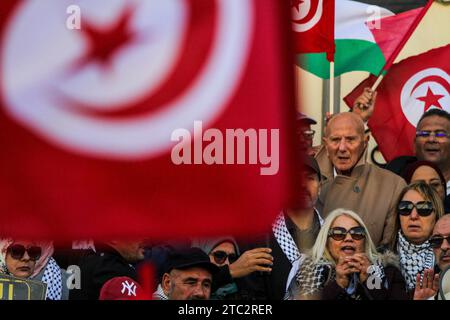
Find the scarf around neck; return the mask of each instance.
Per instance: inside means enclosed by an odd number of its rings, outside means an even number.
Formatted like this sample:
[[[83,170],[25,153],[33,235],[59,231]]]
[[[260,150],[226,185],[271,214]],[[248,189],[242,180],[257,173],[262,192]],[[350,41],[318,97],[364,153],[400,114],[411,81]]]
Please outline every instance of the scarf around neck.
[[[301,263],[304,259],[305,255],[301,254],[292,236],[287,228],[286,223],[285,216],[284,212],[281,212],[273,223],[272,228],[273,234],[284,254],[287,258],[291,264],[291,269],[289,274],[287,280],[285,288],[285,296],[287,296],[289,291],[289,287],[295,285],[295,281],[293,281],[300,268]],[[322,226],[324,221],[315,208],[314,212],[317,216],[319,220],[320,226]]]
[[[419,245],[410,243],[404,236],[400,230],[398,236],[398,243],[397,247],[400,259],[401,272],[406,281],[408,290],[414,289],[416,284],[416,278],[417,274],[421,273],[421,282],[423,278],[423,271],[426,269],[432,269],[435,263],[435,259],[433,251],[428,240]]]

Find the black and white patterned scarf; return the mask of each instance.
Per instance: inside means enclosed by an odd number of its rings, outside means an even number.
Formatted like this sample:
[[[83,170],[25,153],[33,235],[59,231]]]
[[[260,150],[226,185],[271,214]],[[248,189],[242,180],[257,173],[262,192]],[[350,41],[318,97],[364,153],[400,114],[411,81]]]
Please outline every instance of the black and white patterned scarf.
[[[54,259],[50,258],[45,268],[43,276],[41,281],[47,284],[47,288],[46,299],[49,300],[61,300],[62,296],[62,285],[63,287],[62,279],[61,270]]]
[[[433,251],[428,240],[423,243],[424,244],[417,245],[410,243],[399,230],[397,248],[400,258],[401,272],[406,281],[408,290],[411,290],[415,288],[417,274],[421,273],[421,282],[423,277],[423,271],[426,269],[434,269],[435,259]]]
[[[295,275],[298,271],[302,260],[304,256],[300,253],[294,240],[287,228],[284,214],[285,213],[281,212],[276,219],[272,226],[272,230],[275,237],[280,247],[292,266],[286,282],[285,290],[286,294],[290,285]]]
[[[295,299],[300,296],[305,297],[311,297],[314,299],[320,299],[321,292],[330,281],[334,281],[336,277],[335,266],[328,261],[322,258],[315,264],[310,257],[306,257],[303,261],[301,271],[300,269],[296,276],[296,287],[289,290],[287,297],[289,299]],[[388,285],[381,259],[377,259],[377,261],[369,267],[367,276],[380,279],[380,284],[386,288]],[[359,282],[358,278],[355,273],[354,276],[350,279],[349,284],[345,291],[349,298],[355,300],[359,300],[363,298],[358,294],[357,289]]]
[[[153,294],[153,299],[156,300],[169,300],[169,298],[164,292],[162,288],[161,284],[159,284],[156,291]]]
[[[286,225],[285,216],[282,211],[278,216],[274,222],[272,226],[272,230],[276,240],[280,247],[292,266],[289,274],[287,280],[285,288],[285,294],[288,295],[289,287],[295,284],[293,280],[299,269],[303,259],[304,259],[304,255],[300,253],[296,244],[292,236],[288,230]],[[315,214],[317,214],[319,221],[322,226],[323,220],[315,209]]]

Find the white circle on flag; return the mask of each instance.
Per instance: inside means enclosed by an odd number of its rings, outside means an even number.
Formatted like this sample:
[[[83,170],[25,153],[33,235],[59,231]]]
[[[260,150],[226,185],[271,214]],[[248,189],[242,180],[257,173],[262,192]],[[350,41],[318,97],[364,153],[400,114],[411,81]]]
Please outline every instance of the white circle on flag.
[[[437,68],[428,68],[415,74],[407,80],[401,91],[401,95],[400,99],[402,111],[409,123],[415,127],[425,111],[425,103],[420,99],[426,97],[429,90],[436,95],[443,96],[439,99],[439,103],[442,108],[448,112],[450,112],[450,94],[449,90],[450,86],[450,76],[444,70]],[[430,108],[437,108],[437,106],[430,106]]]
[[[160,87],[182,54],[181,39],[186,36],[189,11],[189,1],[177,0],[83,0],[76,2],[81,8],[82,19],[81,29],[86,18],[100,28],[111,25],[130,4],[136,9],[131,18],[130,26],[139,38],[138,44],[128,46],[111,59],[110,68],[107,72],[97,63],[87,64],[74,75],[61,74],[62,70],[83,54],[87,47],[79,30],[66,29],[66,8],[74,2],[67,0],[48,3],[37,0],[29,0],[20,5],[5,31],[1,64],[4,97],[7,113],[14,119],[40,136],[64,149],[91,156],[125,160],[151,157],[167,151],[174,143],[170,140],[173,130],[180,128],[192,128],[195,120],[201,120],[207,125],[220,115],[237,88],[249,54],[253,28],[252,0],[236,0],[216,1],[217,17],[214,37],[209,56],[188,88],[154,112],[127,117],[108,119],[90,116],[89,112],[120,111]],[[67,98],[81,105],[87,104],[91,109],[84,113],[66,104]]]
[[[314,8],[311,4],[311,0],[305,0],[299,4],[299,10],[296,8],[292,8],[292,24],[294,32],[305,32],[309,30],[315,26],[319,22],[322,17],[323,11],[323,0],[318,0],[317,4],[317,8]],[[311,10],[315,10],[314,15],[309,19],[305,21],[300,21],[307,17]]]

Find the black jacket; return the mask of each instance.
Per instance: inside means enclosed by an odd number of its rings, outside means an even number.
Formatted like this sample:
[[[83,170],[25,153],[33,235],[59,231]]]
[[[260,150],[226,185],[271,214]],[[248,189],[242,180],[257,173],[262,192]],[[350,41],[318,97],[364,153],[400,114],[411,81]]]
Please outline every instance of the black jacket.
[[[137,274],[135,268],[125,261],[121,255],[114,249],[106,245],[99,246],[96,244],[97,253],[91,254],[80,259],[81,283],[81,289],[73,289],[70,291],[69,300],[98,300],[102,286],[109,280],[115,277],[125,276],[137,281]]]
[[[259,247],[268,247],[272,249],[272,254],[274,261],[271,273],[255,272],[243,279],[240,289],[242,294],[246,294],[256,300],[283,300],[286,290],[286,284],[292,265],[282,250],[275,237],[271,231],[268,235],[265,235],[254,241],[251,245],[245,244],[238,244],[242,250],[244,248],[248,250]],[[292,237],[295,243],[297,241],[296,236],[297,227],[287,215],[285,215],[286,222],[286,226]]]

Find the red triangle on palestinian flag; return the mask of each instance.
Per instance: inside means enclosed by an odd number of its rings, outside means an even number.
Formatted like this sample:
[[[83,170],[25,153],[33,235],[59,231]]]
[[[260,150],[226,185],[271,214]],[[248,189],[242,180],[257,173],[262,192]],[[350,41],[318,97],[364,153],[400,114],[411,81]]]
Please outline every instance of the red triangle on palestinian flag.
[[[385,160],[389,161],[399,156],[414,154],[413,145],[417,123],[423,113],[432,108],[438,108],[450,112],[450,59],[450,45],[434,49],[418,55],[410,57],[392,66],[378,88],[377,100],[374,112],[369,120],[368,125]],[[369,87],[375,82],[375,77],[371,76],[361,83],[348,95],[344,99],[348,106],[353,106],[353,102],[361,93],[365,87]]]

